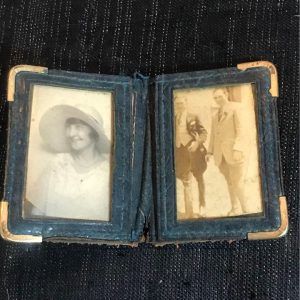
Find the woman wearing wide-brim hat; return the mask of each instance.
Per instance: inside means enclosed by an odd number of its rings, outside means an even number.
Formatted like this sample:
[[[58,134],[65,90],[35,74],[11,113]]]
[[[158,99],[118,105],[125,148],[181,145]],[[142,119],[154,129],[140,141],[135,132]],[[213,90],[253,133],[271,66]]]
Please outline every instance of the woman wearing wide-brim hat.
[[[110,167],[109,154],[111,150],[111,144],[104,132],[102,118],[94,108],[83,105],[72,106],[68,105],[56,105],[48,110],[42,117],[39,126],[40,134],[44,142],[51,151],[56,153],[53,160],[39,179],[32,191],[28,191],[28,200],[32,205],[31,215],[58,218],[64,218],[108,221],[110,218]]]

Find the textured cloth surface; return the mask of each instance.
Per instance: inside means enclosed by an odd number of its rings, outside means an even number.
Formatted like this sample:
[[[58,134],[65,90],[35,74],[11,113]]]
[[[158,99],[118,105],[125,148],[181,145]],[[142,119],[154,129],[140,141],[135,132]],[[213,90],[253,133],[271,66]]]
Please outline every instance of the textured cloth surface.
[[[299,105],[298,84],[299,79],[298,26],[299,19],[298,0],[234,0],[230,1],[218,0],[181,1],[169,0],[115,0],[89,0],[85,1],[61,0],[21,0],[17,1],[0,0],[0,74],[1,90],[0,123],[1,140],[0,165],[1,188],[3,189],[7,131],[7,110],[6,95],[7,73],[9,68],[17,64],[31,64],[66,70],[112,74],[131,74],[136,71],[149,75],[209,69],[234,66],[238,63],[257,60],[271,60],[278,67],[280,95],[278,99],[283,177],[288,204],[290,227],[287,237],[271,241],[208,242],[197,244],[156,248],[150,245],[141,245],[137,248],[57,244],[27,245],[13,244],[0,240],[0,299],[254,299],[298,299],[298,191],[299,151],[298,110]]]

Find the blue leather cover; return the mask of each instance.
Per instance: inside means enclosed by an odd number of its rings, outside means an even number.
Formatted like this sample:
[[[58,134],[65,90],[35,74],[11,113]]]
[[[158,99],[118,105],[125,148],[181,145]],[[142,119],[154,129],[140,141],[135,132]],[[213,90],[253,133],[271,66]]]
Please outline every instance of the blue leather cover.
[[[154,238],[157,242],[166,242],[226,239],[239,239],[246,238],[248,232],[270,231],[275,230],[281,225],[279,203],[279,198],[283,193],[280,169],[279,150],[278,121],[275,100],[269,92],[270,86],[270,70],[262,66],[241,71],[236,68],[230,68],[196,72],[162,75],[156,78],[154,111],[155,115],[152,124],[155,137],[153,151],[155,151],[154,171],[156,177],[154,197],[155,206],[156,234]],[[263,214],[244,217],[204,219],[181,221],[176,220],[176,203],[174,157],[173,106],[172,89],[200,88],[224,85],[240,84],[242,83],[254,83],[256,88],[256,110],[259,145],[260,169],[264,210]]]
[[[268,68],[258,67],[243,71],[233,68],[165,75],[158,76],[154,81],[137,73],[132,77],[89,74],[52,70],[44,74],[21,72],[16,76],[16,89],[14,101],[10,105],[7,167],[5,197],[9,203],[9,230],[15,234],[42,235],[43,239],[72,240],[107,242],[126,244],[146,239],[151,242],[168,243],[214,239],[237,239],[246,238],[249,232],[277,230],[281,223],[278,198],[282,195],[279,155],[278,123],[275,100],[269,92],[270,86],[270,74]],[[31,104],[30,89],[33,84],[54,85],[65,87],[82,88],[112,91],[114,95],[115,131],[114,168],[112,188],[112,222],[77,221],[62,219],[22,219],[22,202],[25,184],[28,141],[28,131],[27,127]],[[260,167],[264,208],[264,214],[242,217],[190,220],[188,221],[177,221],[176,216],[174,156],[174,145],[172,91],[179,88],[196,88],[244,83],[253,82],[256,87],[256,109],[259,140]]]
[[[9,112],[9,126],[7,168],[5,192],[5,198],[9,203],[9,221],[8,226],[10,231],[15,234],[43,235],[43,239],[51,238],[62,239],[68,238],[73,239],[111,241],[119,243],[130,243],[138,240],[143,231],[145,211],[149,207],[145,203],[140,202],[144,175],[143,170],[144,154],[147,119],[146,111],[147,107],[147,78],[137,74],[133,77],[102,75],[51,70],[46,74],[42,74],[26,72],[17,73],[14,101],[10,103]],[[29,133],[28,129],[29,115],[31,104],[30,87],[34,84],[52,85],[93,90],[105,90],[112,91],[114,95],[115,146],[113,155],[114,161],[112,192],[112,222],[101,222],[60,219],[22,219],[22,201],[24,192],[26,172],[26,162]]]

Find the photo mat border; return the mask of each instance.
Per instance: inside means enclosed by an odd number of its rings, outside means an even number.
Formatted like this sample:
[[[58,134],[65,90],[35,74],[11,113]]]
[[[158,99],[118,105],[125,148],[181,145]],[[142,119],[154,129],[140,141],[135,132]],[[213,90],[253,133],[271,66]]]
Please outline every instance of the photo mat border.
[[[144,147],[144,138],[146,130],[146,123],[144,117],[146,113],[146,91],[138,75],[133,79],[131,77],[82,73],[52,70],[42,67],[21,65],[13,68],[10,73],[8,85],[8,96],[12,96],[11,103],[9,107],[9,123],[6,180],[4,198],[1,202],[1,235],[6,239],[25,242],[27,236],[27,242],[41,242],[41,239],[56,239],[63,238],[69,241],[73,240],[99,241],[99,243],[132,243],[136,242],[142,230],[138,208],[141,185],[143,153],[140,149]],[[114,163],[112,167],[112,220],[108,222],[65,219],[22,219],[23,192],[25,188],[25,166],[27,159],[29,131],[28,126],[31,105],[30,88],[32,84],[48,85],[69,88],[93,90],[105,90],[113,93],[114,122],[113,127],[114,148],[112,152],[112,159]],[[139,125],[139,135],[137,135],[135,125]],[[12,93],[11,89],[12,86],[16,89]],[[119,197],[120,192],[125,197]]]
[[[155,168],[157,189],[156,194],[155,210],[157,215],[156,232],[158,241],[162,243],[205,240],[240,239],[247,238],[248,233],[275,231],[281,226],[281,214],[279,197],[283,196],[283,192],[280,165],[278,123],[276,105],[276,98],[270,93],[270,89],[274,90],[274,79],[266,62],[260,66],[256,61],[241,70],[237,68],[229,68],[195,72],[162,75],[157,77],[155,90],[156,94],[155,101],[155,140],[156,162]],[[174,160],[174,150],[173,101],[173,90],[177,89],[204,88],[252,83],[256,86],[255,102],[258,142],[258,149],[263,206],[263,215],[255,216],[219,218],[178,221],[176,217],[176,184]]]

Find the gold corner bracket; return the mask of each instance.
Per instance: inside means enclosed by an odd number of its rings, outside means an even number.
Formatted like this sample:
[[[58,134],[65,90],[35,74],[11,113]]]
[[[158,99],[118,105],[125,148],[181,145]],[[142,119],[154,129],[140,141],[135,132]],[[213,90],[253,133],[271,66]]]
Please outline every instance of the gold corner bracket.
[[[241,70],[245,70],[249,68],[260,67],[266,67],[270,70],[271,78],[271,83],[270,92],[273,97],[277,97],[279,96],[278,81],[278,77],[277,70],[274,64],[268,61],[254,61],[256,62],[252,62],[242,63],[237,65],[237,68]]]
[[[248,239],[251,240],[275,239],[282,237],[287,233],[288,229],[288,214],[286,197],[282,195],[279,199],[280,211],[281,223],[280,227],[276,230],[275,231],[263,232],[256,232],[248,233]]]
[[[41,243],[42,241],[42,237],[40,236],[26,235],[15,235],[10,232],[7,225],[8,223],[8,202],[6,201],[0,201],[0,234],[4,240],[8,241],[24,243]]]
[[[19,65],[12,67],[9,72],[8,79],[7,102],[8,101],[12,101],[14,100],[15,84],[15,79],[16,75],[20,72],[24,72],[43,73],[47,73],[48,69],[49,68],[39,66],[27,65]]]

